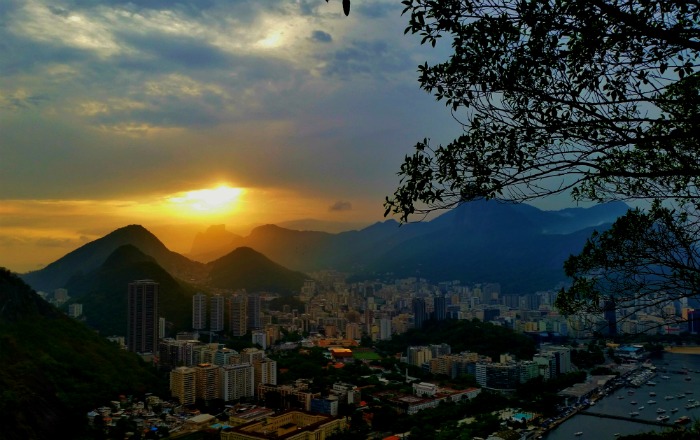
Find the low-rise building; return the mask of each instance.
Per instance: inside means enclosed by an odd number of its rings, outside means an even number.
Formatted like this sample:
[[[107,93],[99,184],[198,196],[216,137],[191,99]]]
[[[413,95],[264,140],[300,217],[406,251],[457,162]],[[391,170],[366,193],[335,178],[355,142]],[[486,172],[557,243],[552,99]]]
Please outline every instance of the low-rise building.
[[[258,440],[262,439],[293,440],[324,440],[335,432],[346,428],[346,419],[319,414],[312,414],[296,410],[282,413],[278,415],[268,416],[261,420],[250,422],[236,427],[223,429],[220,434],[221,440]]]

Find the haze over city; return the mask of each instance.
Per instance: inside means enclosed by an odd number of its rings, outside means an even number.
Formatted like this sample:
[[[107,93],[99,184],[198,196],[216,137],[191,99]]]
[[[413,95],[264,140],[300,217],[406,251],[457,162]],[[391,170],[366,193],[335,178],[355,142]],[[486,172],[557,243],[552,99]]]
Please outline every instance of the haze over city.
[[[32,0],[3,2],[0,31],[4,48],[0,63],[3,73],[0,89],[0,264],[19,272],[38,269],[87,242],[128,224],[144,224],[175,251],[188,252],[194,234],[213,224],[224,224],[233,232],[246,235],[254,225],[309,219],[324,221],[313,226],[333,232],[359,228],[383,219],[383,197],[392,193],[398,182],[396,175],[402,159],[415,142],[428,136],[440,143],[451,139],[460,129],[446,108],[417,86],[417,65],[444,57],[450,47],[422,48],[417,38],[403,33],[407,18],[401,16],[401,4],[391,1],[353,2],[353,13],[345,18],[339,2],[310,1],[202,2],[114,2],[91,4],[82,1],[42,2]]]

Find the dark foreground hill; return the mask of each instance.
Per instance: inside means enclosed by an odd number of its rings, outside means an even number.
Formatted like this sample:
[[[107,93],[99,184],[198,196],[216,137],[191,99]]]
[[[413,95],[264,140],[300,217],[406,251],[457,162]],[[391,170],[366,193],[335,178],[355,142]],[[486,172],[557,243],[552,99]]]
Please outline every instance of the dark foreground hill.
[[[43,300],[19,278],[5,269],[0,267],[0,379],[0,439],[11,440],[62,438],[79,439],[86,438],[87,412],[94,408],[105,404],[105,399],[112,399],[120,394],[140,396],[149,391],[163,396],[167,389],[160,386],[158,376],[135,355],[124,351],[96,334],[83,324],[69,318]]]
[[[71,302],[83,304],[83,311],[87,324],[105,336],[114,335],[121,335],[125,333],[127,318],[127,294],[128,284],[136,280],[150,279],[159,283],[159,295],[160,313],[175,329],[188,329],[191,322],[191,299],[196,289],[175,279],[170,273],[160,266],[156,260],[132,245],[124,245],[114,250],[98,268],[84,275],[76,275],[65,285],[71,297]]]

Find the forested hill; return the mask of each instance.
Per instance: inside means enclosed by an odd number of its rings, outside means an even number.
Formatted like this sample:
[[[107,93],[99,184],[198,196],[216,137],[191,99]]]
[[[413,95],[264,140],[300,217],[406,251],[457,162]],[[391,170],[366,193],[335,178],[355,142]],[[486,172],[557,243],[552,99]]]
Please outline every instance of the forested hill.
[[[390,341],[377,341],[377,347],[387,353],[395,353],[404,352],[408,346],[415,346],[445,343],[451,346],[452,353],[457,353],[465,351],[475,352],[498,360],[499,355],[507,353],[513,355],[519,359],[530,360],[536,351],[536,345],[533,339],[525,335],[517,333],[507,328],[475,320],[449,320],[441,321],[427,320],[421,329],[410,329],[402,334],[394,335]]]
[[[154,371],[146,366],[137,355],[123,351],[82,324],[69,318],[42,299],[18,277],[4,268],[0,268],[0,386],[0,437],[5,440],[59,438],[86,439],[87,411],[105,404],[105,400],[120,394],[141,396],[148,391],[162,395],[167,391]]]

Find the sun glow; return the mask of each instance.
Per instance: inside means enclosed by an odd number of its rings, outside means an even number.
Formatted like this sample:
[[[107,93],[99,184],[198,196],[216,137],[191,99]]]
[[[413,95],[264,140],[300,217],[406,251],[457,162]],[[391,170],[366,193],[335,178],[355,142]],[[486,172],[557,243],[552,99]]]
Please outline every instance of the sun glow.
[[[169,198],[168,200],[178,212],[182,213],[184,211],[190,214],[199,215],[208,215],[225,214],[230,213],[236,209],[238,200],[244,191],[242,188],[234,188],[226,186],[221,186],[211,189],[202,189],[185,192]]]

